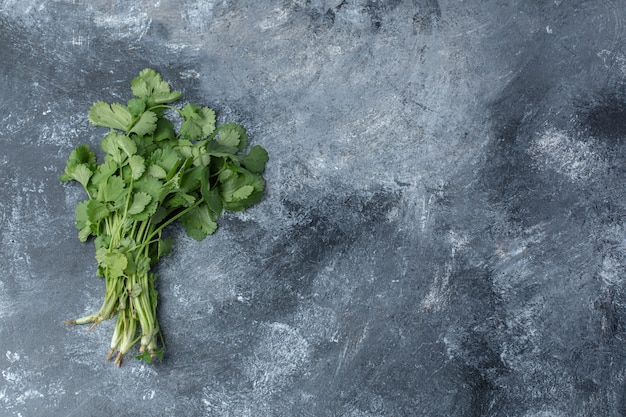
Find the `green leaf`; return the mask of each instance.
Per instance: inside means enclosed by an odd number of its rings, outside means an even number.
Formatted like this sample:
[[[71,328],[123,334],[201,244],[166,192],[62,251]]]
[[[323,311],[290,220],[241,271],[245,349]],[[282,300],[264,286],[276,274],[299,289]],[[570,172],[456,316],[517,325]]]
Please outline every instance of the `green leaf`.
[[[146,169],[144,158],[138,155],[133,155],[129,160],[129,165],[131,169],[132,174],[132,178],[135,180],[139,179],[142,176]]]
[[[96,157],[95,153],[91,150],[89,146],[85,144],[83,144],[76,147],[70,154],[69,159],[77,162],[78,163],[92,164],[96,162]]]
[[[154,112],[150,111],[145,111],[141,116],[139,120],[137,121],[129,132],[129,133],[134,133],[140,136],[144,136],[152,133],[156,130],[157,126],[157,116]]]
[[[107,217],[110,212],[106,205],[102,202],[97,200],[90,200],[87,205],[86,212],[87,218],[90,224],[97,224],[101,220]]]
[[[124,271],[128,275],[135,274],[136,272],[136,266],[135,259],[132,253],[125,252],[127,255],[126,256],[128,263],[128,264]],[[128,248],[129,246],[133,246],[132,240],[128,246],[127,244],[119,245],[124,247],[124,249]],[[120,247],[120,252],[124,252],[121,248]],[[126,297],[122,297],[123,300]]]
[[[117,134],[119,135],[114,136],[114,144],[121,150],[129,157],[137,153],[137,148],[136,144],[132,139],[125,135]]]
[[[129,297],[134,298],[136,298],[142,291],[142,286],[139,284],[135,284],[129,293]]]
[[[141,115],[145,110],[146,108],[146,104],[144,100],[139,98],[133,98],[128,101],[127,106],[132,115],[136,117]]]
[[[196,140],[208,137],[215,129],[215,112],[211,109],[207,107],[202,107],[192,104],[186,104],[180,112],[180,113],[184,120],[180,128],[180,136],[189,140]]]
[[[157,225],[167,218],[167,217],[170,213],[170,210],[166,209],[163,205],[159,205],[154,214],[152,215],[150,220],[153,225]]]
[[[86,164],[77,164],[73,169],[71,173],[71,177],[75,180],[81,184],[86,188],[93,173],[87,166]]]
[[[219,174],[217,178],[220,183],[225,183],[230,179],[235,176],[236,176],[236,167],[231,164],[230,164],[222,170]]]
[[[150,260],[148,257],[144,256],[138,256],[138,258],[136,261],[136,271],[138,275],[144,275],[148,273],[150,269]]]
[[[155,104],[164,104],[173,102],[179,100],[182,96],[181,92],[176,91],[172,91],[174,92],[166,93],[162,93],[156,94],[152,96],[151,101]]]
[[[222,200],[219,193],[218,189],[216,187],[210,188],[209,175],[209,171],[207,170],[201,178],[201,186],[200,188],[202,197],[204,201],[208,207],[216,216],[217,219],[221,214],[223,207]]]
[[[88,225],[87,207],[90,201],[91,200],[84,200],[76,205],[75,210],[76,224],[76,228],[80,230],[81,229]]]
[[[265,182],[261,176],[244,171],[241,171],[239,174],[230,176],[227,181],[222,183],[220,190],[225,209],[235,211],[242,211],[261,200],[263,193]],[[238,198],[245,194],[250,189],[245,186],[253,186],[253,191],[243,198]],[[245,187],[246,192],[238,191]]]
[[[84,164],[91,165],[96,163],[96,157],[95,153],[91,150],[89,146],[85,144],[78,146],[71,152],[67,162],[71,165]]]
[[[182,140],[179,140],[178,144],[175,148],[181,156],[187,159],[193,159],[193,145],[191,141],[184,139],[180,139]]]
[[[221,215],[223,208],[223,203],[217,188],[213,188],[207,193],[203,196],[204,201],[212,212],[218,217]]]
[[[96,249],[96,251],[101,248],[107,248],[110,246],[111,240],[111,236],[106,234],[102,234],[97,236],[94,240],[94,244]]]
[[[229,134],[236,133],[238,138],[238,142],[233,145],[227,145],[230,146],[236,146],[239,151],[244,150],[248,145],[248,136],[246,131],[244,127],[236,123],[226,123],[221,125],[219,129],[221,138],[223,134]],[[218,138],[218,142],[225,144],[222,139]]]
[[[211,160],[211,155],[207,151],[205,147],[196,145],[192,149],[193,160],[193,164],[196,166],[209,167]]]
[[[77,179],[73,177],[73,173],[78,165],[85,165],[88,169],[92,170],[96,162],[96,157],[95,153],[90,150],[89,146],[84,144],[78,146],[71,152],[66,164],[64,172],[59,178],[60,181],[69,181]]]
[[[203,166],[196,166],[191,169],[187,170],[183,175],[180,182],[180,189],[186,192],[192,192],[199,189],[201,185],[202,178],[206,175],[207,169]]]
[[[155,213],[159,207],[159,201],[154,200],[147,204],[141,212],[134,214],[129,214],[130,218],[135,221],[146,221],[150,219]]]
[[[176,181],[177,185],[180,185],[183,175],[189,171],[187,170],[192,169],[193,158],[187,158],[181,159],[179,164],[176,168],[169,171],[167,177],[168,181]]]
[[[157,119],[156,128],[153,133],[154,137],[154,141],[157,142],[165,140],[170,140],[175,139],[176,135],[173,124],[168,120],[164,118]]]
[[[148,194],[144,192],[138,192],[133,195],[132,203],[128,209],[128,214],[138,214],[144,211],[147,205],[152,201],[152,197]]]
[[[172,245],[172,241],[171,237],[166,239],[160,239],[157,243],[157,255],[156,253],[157,259],[158,259],[165,255],[169,254],[171,251]]]
[[[220,132],[217,138],[217,142],[222,145],[237,148],[240,142],[239,134],[237,130],[231,129],[220,129]]]
[[[102,202],[95,200],[86,200],[77,205],[76,210],[76,227],[80,229],[78,237],[81,242],[85,242],[90,235],[98,236],[100,228],[99,224],[101,220],[109,215],[109,211],[106,206]]]
[[[131,85],[131,89],[134,95],[140,98],[147,99],[148,103],[152,104],[163,104],[175,101],[181,97],[181,93],[176,91],[172,92],[171,93],[169,84],[162,79],[161,75],[152,69],[146,68],[139,73],[138,77],[132,80]]]
[[[253,173],[257,174],[261,174],[265,169],[265,165],[269,159],[267,151],[259,145],[254,145],[250,150],[248,154],[243,156],[239,157],[241,164],[248,170]]]
[[[96,259],[101,267],[107,270],[110,276],[114,278],[123,276],[125,270],[128,264],[128,260],[124,254],[117,252],[108,252],[106,248],[101,248],[96,251]]]
[[[126,136],[115,132],[111,132],[104,137],[100,142],[101,148],[118,166],[121,166],[125,160],[125,156],[118,145],[120,138]]]
[[[107,160],[100,164],[97,169],[94,173],[91,179],[91,185],[98,186],[117,171],[118,167],[117,163],[112,160]]]
[[[202,128],[192,121],[188,120],[185,120],[180,127],[180,135],[185,138],[192,140],[202,139]]]
[[[140,179],[134,182],[133,188],[135,192],[143,192],[151,196],[153,200],[159,202],[164,191],[164,184],[158,179],[154,177],[150,176],[142,176]]]
[[[89,110],[88,119],[93,125],[107,127],[124,131],[128,129],[132,121],[132,115],[128,107],[118,103],[109,104],[101,101],[93,104]]]
[[[175,148],[184,158],[189,159],[190,164],[197,166],[207,166],[210,164],[211,156],[207,151],[205,147],[202,142],[192,143],[189,141],[184,139],[179,141],[179,145]]]
[[[191,210],[185,215],[180,218],[180,220],[187,234],[194,239],[199,241],[203,240],[207,236],[215,232],[217,225],[215,216],[209,209],[206,204],[201,204],[201,205]]]
[[[206,149],[208,154],[212,156],[232,158],[238,151],[236,147],[231,147],[221,144],[214,140],[210,140],[206,145]]]
[[[234,191],[232,195],[233,199],[236,200],[243,200],[250,196],[254,190],[254,187],[251,185],[245,185],[240,188]]]
[[[192,205],[196,202],[196,198],[192,195],[183,192],[179,192],[174,194],[170,197],[164,202],[164,206],[169,208],[188,207]]]
[[[152,163],[157,165],[164,169],[168,173],[166,177],[168,180],[173,176],[178,168],[182,162],[182,156],[174,149],[169,147],[165,147],[167,148],[158,149],[151,154],[150,160]]]
[[[245,184],[239,183],[238,178],[239,176],[231,170],[226,170],[232,173],[226,177],[226,171],[224,171],[218,176],[220,192],[221,197],[225,204],[233,200],[233,193],[239,188]]]
[[[163,81],[161,75],[152,69],[146,68],[140,72],[138,76],[131,81],[131,89],[134,95],[140,98],[147,98],[156,93],[165,92],[170,92],[170,87],[167,83]]]
[[[116,203],[115,205],[120,206],[127,191],[125,188],[125,184],[121,177],[113,175],[107,178],[106,182],[101,184],[98,190],[98,197],[100,201]]]
[[[138,149],[137,153],[145,157],[150,155],[153,151],[157,149],[157,145],[156,145],[152,135],[147,135],[143,136],[133,135],[132,139],[133,139],[136,144]]]
[[[147,173],[152,176],[156,178],[162,179],[166,178],[167,174],[167,173],[161,166],[154,164],[153,164],[148,167]]]
[[[90,226],[85,226],[84,228],[80,229],[78,236],[80,242],[85,242],[92,233],[92,230]]]

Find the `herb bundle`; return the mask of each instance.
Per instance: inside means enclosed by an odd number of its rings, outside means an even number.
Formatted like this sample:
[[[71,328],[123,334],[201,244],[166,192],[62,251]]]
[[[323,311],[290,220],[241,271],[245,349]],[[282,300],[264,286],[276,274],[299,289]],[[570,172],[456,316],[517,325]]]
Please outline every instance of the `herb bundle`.
[[[170,248],[170,241],[162,238],[163,229],[177,220],[189,236],[199,241],[216,231],[218,219],[224,210],[242,211],[259,201],[263,195],[265,182],[262,176],[268,157],[267,151],[257,144],[248,149],[248,135],[240,124],[228,123],[216,127],[215,112],[209,108],[189,103],[180,108],[170,104],[180,100],[183,95],[170,87],[155,70],[146,68],[130,83],[134,97],[125,104],[97,102],[89,108],[88,119],[92,124],[110,129],[100,144],[105,154],[103,162],[98,163],[95,153],[85,144],[76,147],[69,156],[61,181],[78,181],[89,197],[76,206],[76,225],[80,242],[94,236],[98,275],[104,278],[106,289],[103,303],[98,312],[64,323],[71,324],[91,324],[90,330],[104,320],[117,317],[107,360],[117,354],[114,361],[117,366],[121,366],[122,358],[135,344],[140,343],[138,358],[149,362],[162,357],[163,343],[156,314],[157,303],[156,276],[149,270]],[[177,133],[174,123],[166,117],[170,114],[178,115],[180,124]]]

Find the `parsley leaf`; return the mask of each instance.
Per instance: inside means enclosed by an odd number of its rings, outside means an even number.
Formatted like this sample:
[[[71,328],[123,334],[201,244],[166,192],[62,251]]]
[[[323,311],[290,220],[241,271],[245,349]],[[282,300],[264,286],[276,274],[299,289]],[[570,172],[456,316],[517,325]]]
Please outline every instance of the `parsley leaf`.
[[[251,185],[243,185],[243,186],[239,188],[232,193],[232,198],[235,200],[243,200],[250,196],[254,190],[254,187]]]
[[[148,174],[154,177],[159,179],[163,179],[167,177],[167,172],[160,166],[156,164],[153,164],[149,166],[148,170]]]
[[[134,155],[129,158],[129,165],[131,169],[132,174],[132,178],[135,180],[139,179],[142,176],[146,169],[144,158],[138,155]]]
[[[86,213],[85,213],[90,224],[97,224],[101,220],[105,219],[109,215],[110,211],[105,203],[97,200],[90,200],[86,206]]]
[[[89,121],[96,126],[101,126],[126,131],[132,122],[132,114],[128,108],[128,107],[118,103],[109,104],[104,102],[97,102],[93,104],[89,110]]]
[[[134,95],[145,100],[151,105],[168,103],[176,101],[182,96],[181,93],[176,91],[172,92],[169,84],[162,79],[161,75],[152,69],[146,68],[140,72],[139,76],[132,80],[131,85],[131,89]]]
[[[133,98],[128,101],[127,106],[132,115],[132,116],[137,117],[142,115],[146,108],[146,104],[145,101],[139,98]]]
[[[104,182],[112,175],[116,173],[119,168],[119,166],[116,162],[111,159],[108,159],[99,165],[91,178],[91,184],[97,187],[103,182]]]
[[[84,165],[90,172],[96,163],[96,154],[90,150],[89,146],[84,144],[78,146],[71,152],[66,164],[64,172],[59,178],[60,181],[65,181],[78,180],[74,176],[77,166]],[[82,185],[86,187],[86,184]]]
[[[157,126],[157,116],[154,112],[150,111],[146,111],[141,114],[139,119],[135,122],[134,126],[130,129],[129,133],[134,133],[140,136],[148,135],[152,133],[156,130]]]
[[[120,167],[124,161],[126,157],[118,145],[120,138],[124,136],[116,132],[111,132],[104,137],[100,142],[101,148],[113,162],[115,162]]]
[[[133,197],[131,206],[127,209],[129,214],[137,214],[141,213],[152,200],[152,197],[148,194],[144,192],[136,192]]]
[[[74,166],[70,175],[72,179],[78,181],[85,188],[87,188],[88,183],[93,173],[86,164],[79,164]]]
[[[250,150],[248,154],[239,158],[243,166],[249,171],[256,174],[260,174],[264,172],[265,166],[269,159],[267,151],[259,145],[254,145]]]
[[[203,204],[190,210],[187,214],[180,218],[182,224],[186,233],[195,240],[202,241],[209,235],[215,232],[217,225],[214,213],[208,208],[206,204]]]
[[[128,261],[125,255],[121,253],[112,252],[108,252],[105,248],[101,248],[96,251],[96,259],[98,263],[102,268],[106,269],[112,278],[117,278],[122,276],[128,264]]]
[[[220,126],[219,131],[220,138],[218,138],[217,142],[224,145],[237,147],[238,150],[241,151],[248,147],[248,136],[246,131],[244,127],[236,123],[226,123]],[[229,138],[231,138],[236,136],[238,140],[234,144],[235,140]]]
[[[227,129],[229,130],[220,129],[219,135],[217,138],[217,142],[222,145],[229,147],[237,148],[240,142],[240,138],[238,130],[233,129]]]
[[[171,140],[175,139],[176,135],[173,123],[166,119],[162,118],[158,118],[155,131],[153,133],[155,143],[164,140]]]
[[[107,178],[106,182],[102,183],[98,189],[98,199],[104,202],[115,203],[119,206],[122,202],[121,200],[124,196],[126,192],[125,184],[122,178],[116,175],[113,175]]]
[[[184,120],[180,128],[180,133],[182,137],[191,140],[196,140],[208,137],[215,129],[215,113],[212,109],[192,104],[186,104],[180,112],[180,113]]]

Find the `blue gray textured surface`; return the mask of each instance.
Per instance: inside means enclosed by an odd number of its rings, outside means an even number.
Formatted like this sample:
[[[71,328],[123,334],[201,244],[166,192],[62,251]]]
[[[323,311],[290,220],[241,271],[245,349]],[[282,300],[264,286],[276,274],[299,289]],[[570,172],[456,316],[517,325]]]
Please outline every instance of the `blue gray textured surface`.
[[[549,417],[626,416],[625,273],[626,65],[626,9],[617,1],[439,1],[435,0],[153,1],[80,1],[2,0],[0,8],[0,415],[5,416],[271,416],[490,416]],[[167,344],[165,361],[149,366],[128,358],[120,370],[104,360],[113,323],[104,323],[93,331],[63,325],[60,321],[97,310],[104,291],[95,274],[92,246],[77,242],[72,211],[82,192],[56,180],[72,147],[84,142],[96,146],[103,132],[88,125],[85,112],[94,100],[126,101],[130,79],[147,66],[155,68],[190,101],[215,107],[220,119],[242,123],[270,154],[266,200],[247,212],[223,217],[218,233],[199,244],[172,227],[176,250],[159,264],[160,318]]]

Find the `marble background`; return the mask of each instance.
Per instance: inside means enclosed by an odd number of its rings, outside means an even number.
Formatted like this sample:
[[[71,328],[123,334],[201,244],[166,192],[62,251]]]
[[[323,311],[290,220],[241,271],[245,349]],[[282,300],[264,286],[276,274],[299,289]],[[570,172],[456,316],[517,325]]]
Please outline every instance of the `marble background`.
[[[626,167],[626,9],[619,1],[271,0],[262,1],[142,0],[0,0],[0,416],[305,416],[378,417],[386,416],[613,417],[626,415],[625,171]],[[96,311],[103,295],[103,283],[96,277],[93,245],[79,243],[74,228],[74,205],[83,198],[79,187],[57,182],[70,150],[82,142],[97,146],[103,131],[88,125],[86,112],[93,101],[127,101],[130,81],[144,66],[156,69],[189,101],[214,107],[221,121],[235,121],[248,127],[251,141],[269,151],[266,198],[247,212],[223,216],[218,233],[198,244],[176,227],[169,229],[175,251],[158,265],[159,315],[167,346],[164,361],[149,366],[129,358],[120,369],[105,360],[113,321],[93,329],[65,326],[60,321]]]

